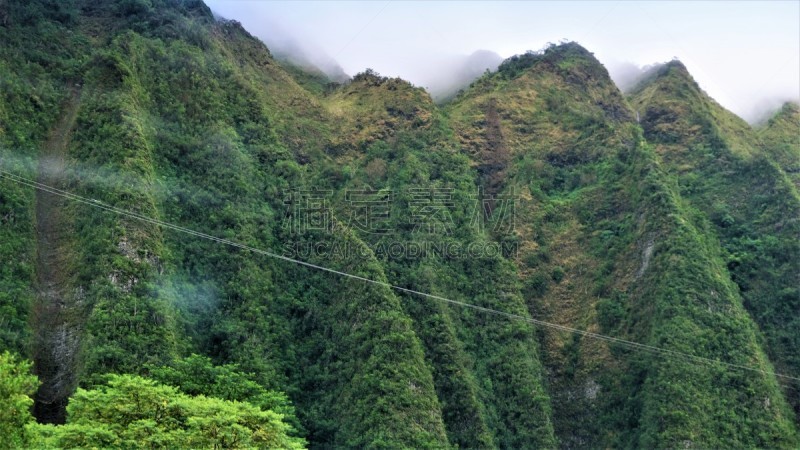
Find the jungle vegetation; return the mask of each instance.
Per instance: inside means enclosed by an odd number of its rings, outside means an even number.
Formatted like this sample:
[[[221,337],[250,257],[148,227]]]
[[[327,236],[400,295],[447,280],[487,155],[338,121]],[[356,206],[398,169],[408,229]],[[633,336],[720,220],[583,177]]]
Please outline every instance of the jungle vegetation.
[[[340,84],[281,61],[236,22],[217,19],[200,0],[0,1],[0,286],[0,446],[40,448],[235,448],[533,448],[574,447],[795,448],[800,444],[800,383],[779,374],[800,375],[800,185],[800,117],[797,104],[787,104],[762,127],[753,128],[708,97],[678,60],[657,67],[630,92],[622,94],[592,53],[573,42],[510,58],[440,106],[420,87],[367,70]],[[378,282],[365,282],[163,227],[155,220]],[[543,325],[539,321],[646,345],[658,353]],[[91,200],[85,203],[34,187],[33,181]],[[470,304],[481,310],[408,293],[408,289]]]

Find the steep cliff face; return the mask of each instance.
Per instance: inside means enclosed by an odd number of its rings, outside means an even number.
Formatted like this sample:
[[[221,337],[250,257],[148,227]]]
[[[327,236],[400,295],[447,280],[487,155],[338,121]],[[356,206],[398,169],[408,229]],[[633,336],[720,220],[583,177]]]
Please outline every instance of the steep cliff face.
[[[39,191],[4,176],[0,181],[0,345],[31,357],[42,382],[37,405],[40,420],[62,421],[64,403],[76,385],[93,386],[109,373],[142,374],[196,352],[221,363],[236,363],[264,388],[285,392],[296,407],[302,434],[316,446],[501,447],[790,447],[796,444],[796,420],[786,403],[792,391],[770,372],[797,373],[797,274],[798,194],[793,183],[797,108],[789,105],[759,133],[706,97],[679,62],[664,65],[625,99],[590,52],[572,42],[509,59],[441,108],[421,88],[368,71],[339,86],[283,66],[236,22],[215,21],[201,1],[75,2],[3,4],[0,55],[0,169],[92,199],[89,205]],[[154,219],[379,282],[370,284],[183,233],[140,218]],[[142,217],[112,213],[112,205]]]
[[[705,121],[710,114],[690,110],[680,101],[688,84],[673,88],[678,98],[657,112],[643,108],[644,137],[634,119],[635,115],[598,62],[582,48],[569,44],[507,60],[496,73],[482,78],[449,107],[454,129],[479,170],[496,147],[486,136],[503,136],[503,150],[511,155],[504,167],[503,188],[520,196],[518,237],[521,250],[516,259],[531,315],[556,323],[735,364],[758,360],[760,369],[771,370],[756,337],[756,328],[742,306],[739,290],[731,281],[720,246],[707,222],[684,200],[670,171],[662,168],[662,154],[646,140],[663,132],[674,138],[693,140],[703,127],[686,118],[693,114]],[[731,376],[760,392],[774,407],[766,410],[756,401],[740,401],[737,387],[712,374],[729,370],[627,352],[624,347],[567,333],[544,331],[542,339],[557,434],[566,445],[713,446],[728,442],[750,442],[754,445],[784,445],[794,440],[791,416],[774,377],[739,373]],[[723,110],[712,113],[731,121],[739,155],[748,156],[757,151],[749,146],[758,141],[747,127]],[[767,424],[772,428],[771,437],[743,439]],[[694,408],[697,418],[681,419],[678,415],[686,408]],[[748,433],[731,432],[744,416]],[[720,429],[712,429],[700,416],[713,417]],[[732,408],[738,411],[727,421],[720,414]],[[663,116],[673,117],[679,124],[658,121]],[[676,390],[665,397],[666,387],[678,383]],[[727,338],[713,337],[722,326]]]
[[[597,278],[612,271],[619,253],[602,254],[588,246],[599,220],[605,219],[607,225],[624,229],[624,218],[635,206],[615,191],[614,183],[620,176],[609,170],[619,153],[630,153],[636,144],[633,126],[623,121],[629,114],[620,95],[599,63],[584,49],[572,44],[550,49],[542,54],[528,54],[505,62],[496,73],[478,80],[448,108],[456,135],[480,175],[478,180],[488,192],[500,198],[514,196],[517,200],[514,240],[519,241],[519,250],[513,257],[527,305],[533,317],[562,325],[598,332],[595,305],[600,295],[611,295],[611,286],[598,286]],[[604,426],[597,418],[597,406],[608,397],[609,391],[598,377],[610,363],[608,349],[600,342],[563,332],[540,330],[557,434],[566,446],[601,445],[609,442],[597,431]]]
[[[385,289],[369,289],[335,277],[316,278],[318,285],[304,283],[312,274],[207,242],[193,240],[142,221],[65,200],[62,215],[44,206],[39,213],[52,224],[27,237],[29,243],[38,238],[46,250],[51,227],[65,236],[60,259],[36,266],[37,278],[45,278],[54,264],[63,276],[63,288],[80,306],[65,316],[62,308],[41,308],[31,326],[49,336],[54,319],[74,332],[57,362],[52,340],[36,344],[43,350],[32,355],[45,384],[40,390],[40,404],[52,403],[51,390],[63,399],[77,383],[90,385],[106,372],[144,373],[147,365],[164,365],[185,352],[202,352],[254,372],[264,385],[289,392],[303,408],[302,419],[311,439],[319,443],[362,446],[382,442],[400,442],[419,447],[446,445],[447,440],[431,375],[419,340],[396,297]],[[317,157],[322,172],[330,140],[328,111],[274,61],[266,48],[235,23],[212,21],[203,4],[133,2],[105,5],[63,3],[64,22],[44,16],[45,4],[14,5],[6,33],[18,37],[17,47],[6,49],[6,74],[22,96],[38,97],[29,80],[42,78],[53,91],[47,100],[56,107],[76,83],[83,93],[69,126],[56,124],[57,134],[72,133],[63,155],[64,175],[57,185],[93,199],[100,205],[113,205],[153,219],[163,219],[280,252],[281,224],[270,220],[288,215],[282,196],[292,190],[311,189],[303,166]],[[35,138],[27,155],[18,148],[28,130],[21,127],[38,116],[13,110],[2,128],[13,134],[3,143],[3,158],[48,159],[49,140],[37,156]],[[326,265],[380,279],[384,268],[369,258],[357,261],[326,261]],[[70,65],[53,67],[60,60],[47,54],[48,39],[63,32]],[[360,244],[357,238],[339,229],[319,239]],[[38,62],[13,67],[14,61],[31,57],[25,52],[41,52]],[[13,90],[4,92],[4,106],[18,103]],[[23,336],[7,344],[24,350],[28,345]],[[22,303],[14,320],[24,323],[27,313]],[[19,276],[9,272],[3,283],[17,283]],[[39,129],[46,130],[53,119],[42,117]],[[52,377],[48,374],[53,364],[61,369]]]
[[[492,230],[501,228],[486,225],[484,211],[488,205],[476,187],[476,174],[471,170],[469,160],[460,152],[447,121],[426,92],[403,81],[369,72],[355,76],[352,83],[330,94],[323,102],[339,124],[332,139],[339,143],[331,154],[347,176],[315,180],[315,184],[333,187],[332,208],[341,224],[359,236],[386,268],[388,281],[400,286],[529,317],[520,293],[514,266],[506,260]],[[460,446],[550,446],[555,444],[550,417],[550,406],[538,357],[538,347],[532,327],[527,324],[509,324],[507,319],[477,315],[432,299],[403,294],[403,304],[424,347],[427,362],[431,369],[450,443]]]
[[[735,282],[744,305],[766,339],[766,351],[778,372],[796,373],[799,367],[795,349],[798,344],[796,311],[800,310],[800,261],[797,257],[800,252],[797,237],[800,232],[800,198],[793,180],[792,168],[800,155],[796,140],[796,106],[789,104],[783,107],[764,129],[756,131],[721,107],[703,93],[682,65],[671,62],[632,94],[631,103],[642,112],[645,137],[653,143],[665,170],[676,180],[682,196],[701,221],[707,224],[709,238],[720,243],[728,274]],[[789,380],[780,380],[790,384],[788,394],[798,387]],[[797,408],[796,396],[788,395]]]

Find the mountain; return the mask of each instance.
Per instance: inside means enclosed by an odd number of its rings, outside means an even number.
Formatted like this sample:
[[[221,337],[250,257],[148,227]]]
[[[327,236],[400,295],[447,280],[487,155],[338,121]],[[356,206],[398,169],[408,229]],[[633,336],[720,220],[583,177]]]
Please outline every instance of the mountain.
[[[0,414],[0,429],[15,430],[20,447],[125,446],[125,442],[236,446],[221,429],[244,435],[252,445],[332,447],[494,448],[561,447],[797,447],[800,418],[796,393],[798,331],[798,271],[797,105],[788,104],[762,128],[754,129],[707,97],[678,60],[656,68],[623,95],[591,52],[572,42],[509,58],[489,72],[481,65],[474,81],[442,106],[418,86],[368,70],[338,84],[307,66],[281,60],[236,22],[217,19],[203,3],[195,0],[133,0],[0,2],[0,70],[3,89],[0,98],[0,352],[0,379],[0,394],[15,393],[16,423]],[[88,407],[93,399],[112,399],[120,406],[106,413]],[[33,397],[33,414],[42,424],[25,426],[27,393]],[[18,358],[31,360],[40,388],[28,381],[28,366]],[[139,392],[150,403],[126,413]],[[149,413],[174,404],[166,416]]]
[[[507,155],[502,170],[484,170],[486,186],[499,191],[513,189],[520,194],[520,254],[517,262],[522,282],[529,286],[529,308],[548,321],[658,347],[674,346],[694,355],[715,359],[741,350],[740,362],[759,361],[768,368],[753,325],[730,278],[719,275],[726,270],[718,244],[707,241],[711,233],[687,206],[648,138],[647,123],[643,137],[628,105],[592,54],[573,43],[512,58],[500,66],[498,72],[476,82],[453,106],[451,116],[467,150],[479,161],[477,168],[494,168],[497,151],[487,155],[487,149],[502,149]],[[543,336],[557,434],[567,447],[602,446],[671,447],[679,445],[716,446],[732,443],[721,430],[702,424],[701,416],[717,418],[709,421],[724,430],[721,408],[747,411],[748,422],[735,425],[746,436],[754,436],[769,423],[775,435],[792,435],[790,415],[773,379],[755,380],[749,373],[739,380],[782,404],[780,410],[760,413],[741,398],[705,368],[675,370],[674,361],[632,355],[620,348],[557,331]],[[713,337],[722,326],[731,342],[718,342]],[[684,419],[680,414],[679,403],[692,408],[692,415]],[[678,379],[680,387],[664,390]],[[707,392],[717,393],[703,402]]]
[[[798,153],[798,135],[797,131],[800,127],[800,104],[787,102],[782,107],[766,124],[760,131],[762,140],[766,148],[776,162],[792,181],[797,189],[800,190],[800,153]]]
[[[797,239],[800,225],[794,218],[800,217],[800,198],[791,170],[800,156],[800,149],[790,144],[797,134],[796,105],[786,104],[763,130],[754,131],[742,120],[725,110],[701,91],[682,64],[673,62],[665,66],[631,98],[632,105],[640,111],[645,138],[654,143],[665,169],[676,179],[683,198],[700,214],[710,227],[709,237],[719,242],[730,275],[737,285],[743,303],[768,343],[766,350],[777,370],[792,373],[800,369],[800,364],[793,350],[800,343],[794,330],[799,326],[795,312],[800,310],[800,247]],[[797,397],[787,390],[787,395],[798,411]]]

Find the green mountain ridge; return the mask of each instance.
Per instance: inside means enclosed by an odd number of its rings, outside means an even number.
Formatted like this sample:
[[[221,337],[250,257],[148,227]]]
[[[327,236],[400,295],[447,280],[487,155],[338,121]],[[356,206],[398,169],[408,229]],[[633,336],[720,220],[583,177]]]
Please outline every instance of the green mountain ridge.
[[[645,110],[643,125],[647,139],[654,143],[668,171],[675,173],[682,194],[693,208],[697,209],[712,226],[712,236],[719,240],[731,277],[737,284],[744,304],[770,344],[766,347],[779,371],[794,372],[798,366],[791,349],[796,345],[793,335],[783,330],[796,329],[795,314],[783,314],[800,308],[797,289],[800,285],[797,238],[797,221],[791,219],[800,213],[797,191],[787,174],[775,160],[769,142],[762,137],[769,129],[754,134],[742,120],[726,111],[702,94],[694,94],[694,102],[683,103],[690,110],[680,118],[692,118],[683,123],[672,119],[675,115],[661,114],[677,103],[667,86],[679,79],[691,84],[696,93],[698,89],[687,73],[678,72],[677,76],[669,73],[654,81],[649,89],[656,92],[648,96],[645,91],[632,96],[633,103]],[[679,135],[677,139],[665,136],[661,130],[680,126],[692,128],[693,132]],[[774,120],[781,120],[794,108],[788,103]],[[789,162],[792,149],[781,155]]]
[[[775,374],[799,375],[800,274],[797,105],[787,104],[763,128],[755,129],[710,99],[677,60],[657,68],[626,96],[619,91],[595,56],[574,42],[510,58],[442,106],[421,88],[367,71],[340,85],[275,59],[266,47],[234,21],[216,21],[202,1],[134,0],[106,2],[0,2],[0,170],[0,323],[0,347],[30,359],[40,383],[33,410],[40,421],[68,425],[22,427],[18,446],[123,446],[116,423],[104,424],[84,404],[92,395],[124,402],[135,388],[170,401],[187,417],[200,411],[227,411],[240,422],[229,426],[259,441],[317,447],[464,448],[597,447],[797,447],[800,418],[796,381]],[[15,181],[8,172],[147,217],[382,283],[365,283],[203,239],[43,192]],[[208,428],[174,428],[143,413],[130,419],[168,447]],[[415,295],[385,283],[517,316],[520,320]],[[545,326],[536,320],[608,337],[604,338]],[[238,409],[199,397],[257,405]],[[0,384],[21,374],[0,371]],[[619,340],[650,346],[636,351]]]

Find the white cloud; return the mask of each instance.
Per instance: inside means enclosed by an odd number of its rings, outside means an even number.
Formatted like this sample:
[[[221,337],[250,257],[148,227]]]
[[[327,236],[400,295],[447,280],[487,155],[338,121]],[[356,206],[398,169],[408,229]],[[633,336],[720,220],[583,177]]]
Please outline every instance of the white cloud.
[[[800,96],[800,2],[667,2],[550,2],[546,1],[524,2],[309,2],[208,0],[209,6],[224,16],[241,22],[253,34],[275,46],[279,29],[311,53],[330,56],[350,75],[369,67],[387,76],[399,76],[421,86],[440,83],[432,74],[440,77],[449,60],[486,49],[506,57],[564,39],[577,40],[609,67],[624,61],[640,66],[667,61],[677,56],[686,65],[703,89],[727,108],[751,121],[761,114],[765,105]]]

